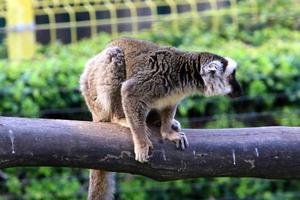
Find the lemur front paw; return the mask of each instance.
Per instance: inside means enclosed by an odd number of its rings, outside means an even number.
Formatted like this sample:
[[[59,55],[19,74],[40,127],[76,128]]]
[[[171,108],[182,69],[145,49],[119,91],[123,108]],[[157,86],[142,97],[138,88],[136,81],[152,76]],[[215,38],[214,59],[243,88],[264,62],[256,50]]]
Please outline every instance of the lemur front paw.
[[[164,133],[163,131],[162,135],[164,139],[167,139],[175,143],[177,148],[181,148],[182,150],[186,149],[189,145],[189,143],[185,134],[186,133],[180,132],[171,131]]]
[[[134,145],[135,159],[136,160],[139,162],[143,163],[148,162],[149,156],[149,149],[152,148],[153,148],[152,142],[151,142],[148,137],[145,141],[139,144],[136,144]]]

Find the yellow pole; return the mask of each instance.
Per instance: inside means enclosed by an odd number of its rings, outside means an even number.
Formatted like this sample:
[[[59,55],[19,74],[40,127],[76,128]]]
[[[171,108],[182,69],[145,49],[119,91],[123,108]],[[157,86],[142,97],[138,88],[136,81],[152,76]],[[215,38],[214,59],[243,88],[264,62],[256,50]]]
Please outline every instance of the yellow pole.
[[[14,60],[29,59],[33,57],[35,49],[35,31],[34,33],[35,26],[34,19],[33,4],[33,0],[6,0],[7,6],[7,14],[6,18],[7,22],[7,34],[8,54],[9,58]]]

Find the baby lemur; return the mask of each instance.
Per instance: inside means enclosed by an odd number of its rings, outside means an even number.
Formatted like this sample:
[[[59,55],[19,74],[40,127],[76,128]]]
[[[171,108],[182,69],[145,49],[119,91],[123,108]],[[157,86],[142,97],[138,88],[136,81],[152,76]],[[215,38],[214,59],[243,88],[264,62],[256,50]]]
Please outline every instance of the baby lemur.
[[[188,141],[184,133],[181,132],[179,123],[174,118],[178,102],[185,97],[194,93],[201,93],[208,96],[215,95],[222,95],[227,94],[233,97],[240,95],[241,91],[240,85],[235,78],[236,62],[229,58],[225,58],[211,53],[204,52],[198,53],[181,51],[175,48],[171,47],[162,46],[146,41],[128,38],[123,38],[115,40],[108,44],[106,48],[87,63],[84,71],[80,79],[81,90],[95,122],[111,121],[126,126],[130,128],[132,135],[134,146],[135,159],[140,162],[147,162],[149,158],[149,149],[153,147],[148,135],[146,119],[150,111],[154,109],[160,114],[161,124],[160,130],[162,138],[175,142],[177,147],[184,149],[188,146]],[[98,199],[94,197],[89,196],[93,199]]]

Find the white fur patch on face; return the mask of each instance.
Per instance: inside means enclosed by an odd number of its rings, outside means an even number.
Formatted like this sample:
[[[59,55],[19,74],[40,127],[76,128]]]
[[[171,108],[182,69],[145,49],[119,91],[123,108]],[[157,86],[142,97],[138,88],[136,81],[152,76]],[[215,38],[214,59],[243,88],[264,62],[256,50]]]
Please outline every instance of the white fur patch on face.
[[[207,96],[208,96],[225,95],[230,93],[232,90],[232,89],[229,85],[225,85],[221,86],[220,84],[210,84],[210,86],[209,84],[204,92],[204,95]]]
[[[228,64],[226,68],[226,70],[224,74],[225,76],[229,76],[237,67],[237,65],[236,61],[235,61],[229,57],[225,57],[225,58],[228,62]]]

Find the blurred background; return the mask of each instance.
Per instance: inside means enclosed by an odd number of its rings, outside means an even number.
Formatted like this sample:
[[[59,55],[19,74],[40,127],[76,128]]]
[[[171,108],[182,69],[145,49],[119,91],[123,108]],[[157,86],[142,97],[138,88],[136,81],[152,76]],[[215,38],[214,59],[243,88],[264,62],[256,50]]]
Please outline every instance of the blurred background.
[[[248,127],[281,125],[292,126],[300,126],[300,0],[294,0],[122,0],[0,0],[0,116],[13,116],[81,120],[91,121],[91,117],[78,89],[78,79],[86,61],[104,48],[107,43],[114,38],[128,36],[144,39],[190,51],[207,51],[234,58],[239,64],[237,75],[244,89],[244,96],[233,100],[222,97],[203,98],[202,96],[194,96],[186,99],[179,105],[177,117],[185,127],[203,128]],[[300,182],[296,180],[269,180],[250,178],[203,178],[165,182],[157,182],[144,177],[127,174],[118,174],[116,199],[126,200],[155,199],[171,200],[182,199],[220,199],[224,200],[239,199],[300,199]],[[5,169],[0,171],[0,199],[85,199],[87,194],[88,170],[63,168],[35,167]]]

